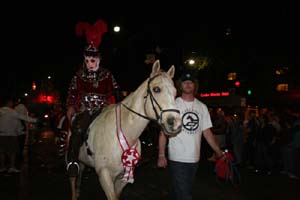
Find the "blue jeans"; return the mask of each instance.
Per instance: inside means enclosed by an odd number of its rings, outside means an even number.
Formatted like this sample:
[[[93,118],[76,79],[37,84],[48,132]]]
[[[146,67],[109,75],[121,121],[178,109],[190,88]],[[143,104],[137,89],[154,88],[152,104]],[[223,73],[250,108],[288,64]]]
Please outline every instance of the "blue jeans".
[[[194,178],[196,174],[198,167],[198,163],[185,163],[173,161],[169,161],[169,165],[171,178],[172,198],[172,199],[177,200],[192,200],[192,189]]]

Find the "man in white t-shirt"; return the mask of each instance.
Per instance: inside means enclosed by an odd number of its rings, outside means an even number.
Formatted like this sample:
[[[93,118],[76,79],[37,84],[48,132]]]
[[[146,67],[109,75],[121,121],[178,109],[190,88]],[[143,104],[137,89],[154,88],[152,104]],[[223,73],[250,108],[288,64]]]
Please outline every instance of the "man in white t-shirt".
[[[192,73],[187,72],[181,75],[180,81],[181,91],[182,92],[181,96],[176,98],[176,104],[182,116],[182,123],[183,127],[181,132],[176,136],[172,137],[168,137],[162,132],[160,133],[159,140],[159,154],[157,163],[158,167],[164,167],[169,166],[171,177],[172,199],[179,200],[192,200],[192,187],[195,175],[198,168],[198,162],[200,159],[200,151],[202,134],[214,151],[215,151],[218,158],[222,158],[224,155],[215,139],[211,130],[212,124],[210,116],[206,105],[197,99],[195,98],[196,90],[196,80]],[[168,146],[168,161],[165,153],[167,141],[169,141]]]

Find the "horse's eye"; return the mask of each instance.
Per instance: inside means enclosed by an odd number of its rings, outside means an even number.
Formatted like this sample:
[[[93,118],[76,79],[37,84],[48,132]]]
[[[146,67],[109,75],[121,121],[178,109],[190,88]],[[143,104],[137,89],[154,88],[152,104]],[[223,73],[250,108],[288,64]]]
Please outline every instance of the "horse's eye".
[[[154,87],[153,90],[155,93],[159,93],[160,92],[160,88],[158,87]]]

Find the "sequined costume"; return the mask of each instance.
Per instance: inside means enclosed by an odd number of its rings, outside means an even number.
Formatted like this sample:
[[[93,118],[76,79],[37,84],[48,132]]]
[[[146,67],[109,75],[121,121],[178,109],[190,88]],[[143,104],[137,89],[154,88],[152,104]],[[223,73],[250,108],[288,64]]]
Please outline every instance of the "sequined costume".
[[[74,106],[76,111],[82,111],[87,110],[93,112],[102,108],[106,105],[111,103],[115,103],[116,99],[115,95],[119,87],[114,77],[110,71],[106,69],[100,67],[98,71],[94,72],[89,72],[81,68],[72,79],[67,99],[67,106]]]

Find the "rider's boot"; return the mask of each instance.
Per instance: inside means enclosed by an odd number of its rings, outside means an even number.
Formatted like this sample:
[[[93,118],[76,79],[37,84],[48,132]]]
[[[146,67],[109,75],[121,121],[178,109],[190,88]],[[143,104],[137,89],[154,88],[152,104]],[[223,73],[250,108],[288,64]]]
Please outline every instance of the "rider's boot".
[[[71,177],[78,176],[80,169],[78,158],[80,146],[81,146],[84,140],[86,133],[86,131],[90,122],[90,115],[88,111],[86,111],[77,115],[74,120],[71,126],[71,134],[69,142],[67,158],[68,163],[67,166],[67,174]]]
[[[70,137],[68,151],[67,157],[67,161],[68,163],[66,168],[68,176],[73,177],[74,177],[78,176],[80,168],[79,166],[78,157],[79,153],[79,149],[81,145],[81,131],[79,127],[75,127],[77,128],[72,129],[72,133]]]

